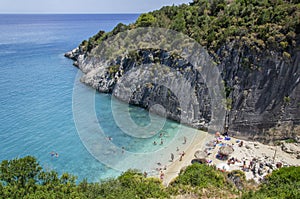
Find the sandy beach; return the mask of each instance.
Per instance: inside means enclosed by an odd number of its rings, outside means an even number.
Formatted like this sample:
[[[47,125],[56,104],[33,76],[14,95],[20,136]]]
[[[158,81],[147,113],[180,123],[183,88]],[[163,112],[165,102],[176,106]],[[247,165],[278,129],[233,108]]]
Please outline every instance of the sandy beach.
[[[190,145],[190,147],[185,151],[185,155],[182,158],[182,160],[180,160],[180,157],[182,153],[183,152],[179,151],[178,154],[174,154],[174,155],[179,158],[175,158],[173,162],[169,165],[165,171],[163,171],[164,175],[163,182],[164,185],[168,185],[173,179],[177,177],[181,169],[191,164],[191,160],[194,159],[194,152],[198,150],[198,149],[202,149],[205,144],[206,140],[207,142],[207,137],[211,137],[208,133],[202,132],[200,133],[196,136],[195,137]]]
[[[275,146],[265,145],[258,142],[247,141],[231,137],[225,139],[224,135],[217,138],[215,135],[211,135],[207,133],[202,133],[195,137],[195,138],[183,157],[181,159],[176,157],[170,165],[164,170],[162,170],[163,176],[163,184],[167,186],[172,180],[177,177],[181,169],[191,164],[191,160],[196,159],[194,155],[196,151],[206,151],[208,155],[205,157],[209,165],[214,165],[225,171],[240,170],[244,171],[247,180],[252,179],[258,182],[266,175],[281,166],[300,166],[300,145],[297,143],[287,143],[283,140],[279,145]],[[227,159],[223,160],[217,158],[220,148],[225,145],[232,147],[233,151],[228,157]],[[181,152],[178,152],[175,156],[180,158]],[[215,147],[210,145],[215,142]],[[228,166],[229,160],[233,160]],[[157,177],[161,177],[159,173]]]

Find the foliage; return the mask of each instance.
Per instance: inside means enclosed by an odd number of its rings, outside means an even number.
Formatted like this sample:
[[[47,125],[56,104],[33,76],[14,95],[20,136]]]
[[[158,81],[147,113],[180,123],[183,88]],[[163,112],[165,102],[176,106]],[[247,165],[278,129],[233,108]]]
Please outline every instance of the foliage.
[[[168,188],[170,193],[175,194],[191,194],[195,195],[199,198],[220,198],[221,195],[223,199],[224,198],[235,198],[239,195],[239,191],[235,188],[232,182],[228,178],[227,174],[215,169],[215,167],[210,166],[203,164],[197,164],[197,163],[187,167],[184,171],[181,171],[179,175],[171,184]]]
[[[280,198],[286,198],[293,199],[300,198],[300,167],[285,167],[280,169],[273,172],[271,176],[270,174],[261,185],[259,190],[255,192],[250,192],[243,195],[243,198],[245,199],[249,198],[253,199],[268,198],[275,198],[273,199]]]
[[[285,143],[297,143],[297,141],[291,138],[292,139],[289,139],[285,140]]]
[[[4,182],[4,183],[8,185],[15,186],[18,188],[24,188],[33,185],[38,181],[38,177],[41,173],[42,168],[39,166],[34,157],[26,157],[24,158],[18,159],[14,159],[10,161],[6,160],[3,161],[0,166],[0,180]]]
[[[179,175],[171,184],[169,187],[164,187],[159,179],[151,177],[147,178],[139,172],[135,170],[128,170],[116,179],[110,179],[97,183],[90,183],[85,180],[77,184],[74,176],[65,173],[60,176],[54,171],[44,171],[34,157],[27,156],[23,158],[15,159],[9,161],[3,160],[0,166],[0,198],[9,198],[14,199],[25,198],[32,199],[53,198],[70,199],[68,198],[84,199],[125,198],[123,199],[142,198],[167,198],[185,193],[203,196],[204,188],[206,193],[205,197],[212,198],[221,196],[225,198],[237,197],[239,194],[232,185],[232,180],[236,181],[237,177],[241,180],[238,184],[243,187],[246,182],[244,173],[238,171],[234,171],[230,173],[223,173],[210,166],[197,164],[190,165],[183,171]],[[274,171],[272,175],[269,175],[260,187],[257,192],[251,191],[246,193],[241,197],[246,198],[299,198],[300,194],[300,167],[290,167]]]
[[[120,67],[120,65],[112,65],[108,67],[108,71],[111,77],[111,78],[119,71]]]
[[[15,159],[9,161],[7,160],[2,161],[0,168],[0,198],[66,198],[79,198],[83,195],[76,191],[75,177],[66,173],[62,174],[62,176],[58,178],[58,174],[54,171],[48,172],[43,171],[41,167],[34,157],[28,156],[23,158]]]
[[[96,187],[98,194],[99,192],[98,198],[129,198],[127,199],[136,198],[164,198],[169,195],[164,191],[164,187],[162,186],[161,181],[155,178],[145,178],[142,174],[137,171],[129,170],[116,179],[112,180],[105,181],[99,184],[94,184],[94,188]]]
[[[240,40],[242,45],[246,45],[252,49],[258,49],[262,50],[266,48],[272,48],[282,52],[285,58],[289,58],[288,54],[292,47],[296,47],[296,38],[299,33],[300,27],[300,6],[299,1],[289,1],[285,0],[271,1],[245,0],[235,0],[231,1],[223,0],[195,0],[188,5],[184,4],[176,6],[166,6],[157,11],[141,14],[135,23],[127,26],[123,24],[119,24],[112,32],[106,33],[101,31],[93,37],[89,39],[88,44],[85,43],[81,45],[88,45],[88,50],[100,43],[104,39],[121,31],[139,27],[159,27],[176,30],[186,34],[207,48],[212,54],[228,41],[233,40]]]
[[[141,14],[138,19],[137,18],[136,25],[139,27],[148,27],[152,25],[156,22],[156,18],[150,13],[145,13],[147,14]]]
[[[291,102],[291,98],[289,96],[285,96],[283,99],[283,100],[285,104],[289,104]]]
[[[50,198],[67,198],[65,199],[74,198],[88,198],[92,199],[99,198],[129,198],[127,199],[136,198],[166,198],[169,194],[166,192],[159,179],[153,178],[146,178],[140,173],[136,171],[130,170],[124,173],[118,179],[112,179],[99,183],[89,183],[85,180],[76,185],[75,177],[66,173],[63,174],[59,177],[56,171],[44,171],[34,157],[28,156],[23,158],[15,159],[9,161],[5,160],[0,164],[0,198]]]
[[[178,177],[172,184],[172,186],[185,185],[189,185],[193,187],[207,188],[210,187],[223,187],[226,182],[225,176],[222,172],[218,171],[212,167],[204,165],[205,164],[194,164],[186,168],[186,170],[182,171]]]

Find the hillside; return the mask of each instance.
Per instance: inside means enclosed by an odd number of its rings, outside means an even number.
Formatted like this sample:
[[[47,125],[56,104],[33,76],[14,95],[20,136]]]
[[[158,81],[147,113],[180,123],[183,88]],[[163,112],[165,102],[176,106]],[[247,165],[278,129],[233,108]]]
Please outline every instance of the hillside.
[[[299,141],[300,131],[300,85],[300,51],[300,5],[298,0],[290,1],[277,0],[269,1],[245,0],[226,1],[222,0],[195,0],[188,5],[172,6],[163,7],[159,10],[140,15],[135,23],[128,25],[120,24],[115,27],[113,31],[106,33],[102,31],[81,44],[78,48],[67,54],[85,74],[81,80],[101,92],[112,92],[118,98],[133,104],[149,109],[153,104],[158,103],[165,107],[167,117],[185,123],[198,128],[207,129],[211,128],[214,105],[209,94],[209,86],[201,76],[199,72],[199,66],[194,66],[182,57],[162,49],[140,49],[134,52],[129,52],[128,56],[119,57],[109,63],[105,62],[97,55],[103,43],[121,32],[132,30],[142,27],[153,27],[170,29],[184,33],[188,37],[192,38],[205,48],[220,72],[223,80],[226,100],[225,115],[223,119],[224,126],[227,126],[230,133],[240,137],[268,142],[278,139],[286,139],[291,138]],[[186,77],[196,91],[189,101],[194,106],[182,111],[176,95],[187,95],[180,89],[173,91],[144,81],[139,83],[141,88],[129,97],[121,91],[126,91],[126,85],[118,80],[125,74],[129,75],[127,82],[135,82],[135,77],[127,73],[140,64],[148,64],[157,63],[166,65],[172,69],[179,71]],[[223,131],[220,126],[212,129]],[[96,69],[92,74],[91,69]]]

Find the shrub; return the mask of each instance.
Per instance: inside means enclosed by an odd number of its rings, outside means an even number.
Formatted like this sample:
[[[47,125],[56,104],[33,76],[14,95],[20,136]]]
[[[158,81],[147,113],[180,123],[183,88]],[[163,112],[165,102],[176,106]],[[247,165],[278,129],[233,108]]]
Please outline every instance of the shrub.
[[[137,20],[136,23],[137,27],[148,27],[152,25],[156,22],[156,19],[152,14],[148,13],[146,14],[141,14]]]
[[[289,58],[290,60],[291,56],[288,52],[284,51],[286,52],[283,52],[283,58],[288,60]]]
[[[173,186],[182,185],[189,185],[195,187],[203,188],[214,187],[222,187],[226,182],[225,176],[222,172],[218,171],[213,167],[208,166],[203,164],[194,164],[192,165],[187,167],[186,170],[181,172],[180,174],[172,184]]]
[[[251,199],[260,198],[286,198],[293,199],[300,198],[300,167],[285,167],[278,170],[274,171],[271,175],[267,176],[265,180],[258,191],[254,192],[249,192],[245,194],[244,194],[242,198],[247,199],[247,198]]]

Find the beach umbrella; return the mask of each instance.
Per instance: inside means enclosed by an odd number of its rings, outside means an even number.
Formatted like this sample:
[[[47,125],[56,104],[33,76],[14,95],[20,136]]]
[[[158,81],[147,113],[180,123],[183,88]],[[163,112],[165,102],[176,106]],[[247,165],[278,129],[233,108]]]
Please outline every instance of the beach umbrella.
[[[227,145],[223,145],[225,146],[221,146],[219,150],[219,154],[221,154],[227,156],[231,154],[231,152],[232,154],[234,150],[231,146]]]
[[[229,171],[230,168],[228,164],[224,163],[220,163],[216,165],[216,168],[222,171]]]
[[[194,157],[198,159],[202,159],[207,157],[207,153],[203,151],[199,150],[198,150],[194,153]]]

